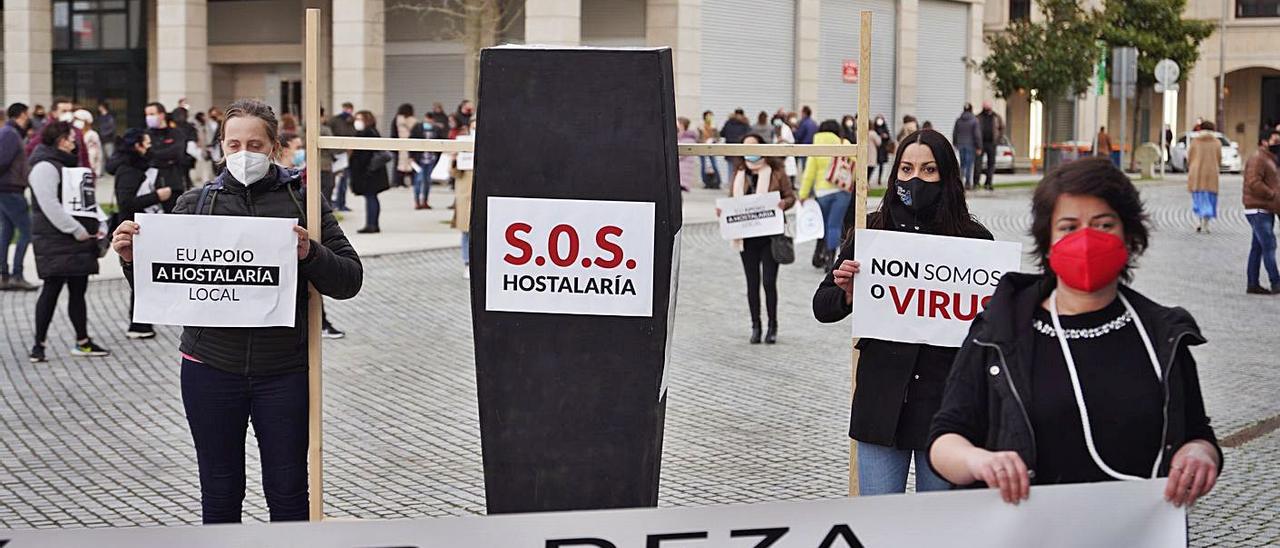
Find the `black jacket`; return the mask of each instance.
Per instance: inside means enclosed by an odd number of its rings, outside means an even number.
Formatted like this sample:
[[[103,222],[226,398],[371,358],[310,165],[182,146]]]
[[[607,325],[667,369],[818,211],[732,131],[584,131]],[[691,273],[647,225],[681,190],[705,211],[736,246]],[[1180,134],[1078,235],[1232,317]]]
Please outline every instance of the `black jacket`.
[[[350,188],[353,193],[361,196],[378,194],[390,188],[388,175],[386,168],[370,169],[370,165],[375,154],[382,154],[382,151],[356,150],[351,153],[349,161],[350,177]],[[365,137],[381,137],[376,129],[368,128],[358,132],[356,136]]]
[[[118,206],[119,221],[132,221],[136,213],[142,212],[145,208],[158,204],[160,200],[155,191],[140,196],[136,194],[145,180],[146,171],[151,168],[147,160],[129,147],[120,147],[105,165],[106,172],[115,176],[115,195]]]
[[[188,162],[191,158],[186,152],[188,138],[182,129],[175,128],[148,129],[151,140],[151,147],[148,153],[149,166],[159,169],[156,185],[157,188],[168,187],[173,189],[173,196],[163,204],[165,212],[171,212],[175,206],[178,198],[191,187]]]
[[[0,192],[13,193],[23,193],[27,187],[28,164],[24,146],[24,129],[19,127],[14,121],[10,120],[0,127]]]
[[[905,449],[927,449],[930,420],[941,403],[944,385],[957,349],[927,345],[862,338],[856,346],[860,351],[856,379],[856,387],[851,409],[849,436],[863,442]],[[813,295],[814,318],[823,323],[837,322],[850,315],[853,309],[845,300],[844,290],[835,284],[830,270]],[[836,264],[854,258],[854,238],[849,237],[842,244]],[[991,240],[993,236],[984,228],[976,225],[968,237]],[[869,215],[868,226],[876,226],[877,212]]]
[[[1030,373],[1032,368],[1033,314],[1056,286],[1056,279],[1048,276],[1010,273],[1003,277],[986,309],[975,319],[965,343],[960,350],[947,383],[941,408],[934,418],[930,433],[930,443],[948,432],[962,435],[976,446],[995,451],[1017,451],[1033,475],[1036,468],[1036,435],[1056,435],[1052,432],[1033,432],[1028,409],[1031,405]],[[1164,371],[1162,381],[1165,391],[1166,416],[1163,460],[1158,475],[1167,477],[1170,460],[1179,448],[1190,440],[1201,439],[1218,445],[1204,408],[1195,362],[1188,347],[1206,343],[1194,320],[1186,310],[1161,306],[1128,287],[1121,286],[1120,290],[1129,301],[1148,332]]]
[[[327,204],[322,204],[323,243],[317,245],[313,236],[308,257],[299,262],[295,323],[294,327],[244,328],[184,327],[179,350],[214,368],[247,376],[276,375],[306,370],[308,365],[307,325],[308,283],[313,284],[322,295],[337,299],[347,299],[356,295],[362,286],[363,272],[358,255],[346,238]],[[203,212],[195,211],[202,189],[194,189],[179,197],[173,213],[295,218],[305,227],[305,199],[299,172],[273,166],[265,179],[247,187],[237,181],[226,170],[210,184],[221,185],[221,190],[211,191],[205,201]],[[132,284],[132,263],[123,265],[126,275]]]
[[[32,243],[38,275],[42,280],[52,277],[92,275],[99,273],[99,244],[95,237],[81,242],[74,235],[63,232],[47,218],[38,199],[31,199]],[[66,167],[78,167],[78,159],[75,154],[63,152],[53,147],[42,144],[33,149],[30,159],[32,169],[43,163],[51,163],[59,172]],[[98,232],[100,223],[97,219],[75,216],[75,220],[92,236]],[[57,196],[63,198],[60,174],[57,183]],[[40,181],[35,184],[48,184]]]

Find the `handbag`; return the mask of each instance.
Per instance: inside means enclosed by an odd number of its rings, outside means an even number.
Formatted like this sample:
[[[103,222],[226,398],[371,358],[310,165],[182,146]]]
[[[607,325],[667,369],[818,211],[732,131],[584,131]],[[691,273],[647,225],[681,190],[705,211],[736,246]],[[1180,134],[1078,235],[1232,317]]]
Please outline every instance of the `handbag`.
[[[829,169],[826,175],[826,181],[840,189],[847,192],[852,190],[854,185],[853,172],[854,163],[850,157],[836,157],[831,160]]]
[[[371,173],[385,168],[389,163],[395,159],[395,154],[389,151],[377,151],[372,156],[369,163],[367,171]]]
[[[784,229],[783,233],[774,235],[770,237],[770,251],[775,261],[780,265],[794,264],[795,256],[794,240],[791,234],[794,228],[794,224],[786,220],[785,211],[783,215],[784,221]]]

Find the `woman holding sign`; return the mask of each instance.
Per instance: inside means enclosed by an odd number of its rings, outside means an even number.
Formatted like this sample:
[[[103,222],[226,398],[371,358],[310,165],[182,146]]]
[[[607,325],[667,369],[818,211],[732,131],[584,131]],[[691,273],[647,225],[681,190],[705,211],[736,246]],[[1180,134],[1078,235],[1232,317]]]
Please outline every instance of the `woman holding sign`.
[[[119,140],[119,146],[106,165],[107,172],[114,175],[116,202],[119,208],[119,217],[121,221],[133,221],[136,213],[163,213],[162,204],[171,198],[173,189],[168,187],[156,188],[155,184],[158,177],[158,170],[149,167],[147,155],[151,145],[151,138],[143,129],[131,128]],[[130,324],[127,329],[126,336],[131,339],[144,339],[156,337],[152,324],[132,322],[134,297],[131,291],[130,302]]]
[[[1037,275],[1010,273],[1003,277],[984,313],[975,320],[949,378],[940,410],[932,422],[930,456],[937,472],[956,485],[981,483],[1000,490],[1005,502],[1014,503],[1028,498],[1030,485],[1040,485],[1168,477],[1164,496],[1175,505],[1189,504],[1212,490],[1222,465],[1222,454],[1206,415],[1191,347],[1206,342],[1192,317],[1184,309],[1161,306],[1128,287],[1134,260],[1148,245],[1148,219],[1139,194],[1129,178],[1105,158],[1097,157],[1066,164],[1042,179],[1032,200],[1034,249],[1044,273]]]
[[[45,348],[48,331],[61,289],[66,286],[69,292],[68,315],[75,330],[76,342],[70,354],[77,357],[107,356],[109,351],[93,342],[88,334],[86,296],[89,276],[99,273],[99,237],[105,237],[105,230],[96,214],[96,205],[92,214],[72,213],[77,205],[93,200],[93,184],[64,183],[64,177],[81,177],[76,171],[65,171],[79,166],[74,129],[70,123],[58,121],[46,124],[41,132],[41,139],[29,158],[29,184],[34,198],[32,205],[32,241],[37,273],[44,283],[36,303],[35,320],[35,342],[29,355],[30,362],[37,363],[47,361]]]
[[[950,485],[932,472],[926,461],[929,421],[940,405],[945,380],[958,349],[863,338],[858,344],[860,352],[850,423],[850,437],[856,440],[859,485],[862,495],[904,493],[911,460],[916,460],[916,491],[945,490]],[[956,153],[943,135],[933,130],[921,130],[906,137],[899,145],[887,192],[878,211],[868,215],[867,228],[991,240],[993,236],[969,214]],[[838,322],[851,314],[853,282],[862,265],[854,261],[854,240],[849,233],[841,246],[835,269],[828,274],[815,293],[813,303],[815,317],[823,323]]]
[[[762,236],[743,239],[734,243],[739,249],[747,283],[747,297],[752,325],[750,344],[759,344],[762,339],[762,327],[760,313],[760,286],[764,286],[768,324],[768,330],[763,339],[766,344],[776,344],[778,327],[777,302],[777,277],[779,265],[772,252],[772,236]],[[733,172],[730,197],[742,197],[749,193],[779,192],[781,199],[777,207],[785,211],[795,203],[795,194],[790,178],[786,175],[784,160],[780,157],[763,157],[756,155],[746,155]],[[762,136],[753,133],[743,137],[743,144],[763,144],[767,142]],[[722,213],[717,208],[717,217]]]
[[[307,449],[308,445],[308,340],[307,325],[308,283],[325,296],[340,299],[352,298],[361,288],[363,272],[359,257],[344,235],[326,201],[322,201],[323,242],[311,240],[309,230],[302,225],[306,216],[301,173],[273,164],[281,149],[278,123],[270,107],[256,100],[242,100],[228,106],[220,138],[227,168],[204,188],[191,190],[178,198],[173,214],[296,218],[298,277],[294,327],[223,328],[184,326],[180,344],[182,397],[197,456],[201,486],[203,523],[240,523],[245,485],[245,438],[248,422],[252,420],[261,455],[263,484],[272,522],[308,519]],[[119,253],[126,276],[133,282],[133,238],[144,228],[135,222],[123,222],[113,235],[113,248]]]

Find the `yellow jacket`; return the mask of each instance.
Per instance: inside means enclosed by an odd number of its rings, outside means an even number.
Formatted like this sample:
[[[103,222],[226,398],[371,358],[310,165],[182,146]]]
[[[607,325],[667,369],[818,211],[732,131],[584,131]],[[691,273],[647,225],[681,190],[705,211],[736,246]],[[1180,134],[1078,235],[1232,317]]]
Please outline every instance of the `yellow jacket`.
[[[825,180],[833,158],[829,157],[811,157],[807,159],[802,179],[802,183],[799,195],[800,200],[807,199],[817,190],[825,190],[838,189],[837,186]],[[813,144],[831,145],[836,144],[849,144],[849,142],[830,132],[818,132],[813,139]]]

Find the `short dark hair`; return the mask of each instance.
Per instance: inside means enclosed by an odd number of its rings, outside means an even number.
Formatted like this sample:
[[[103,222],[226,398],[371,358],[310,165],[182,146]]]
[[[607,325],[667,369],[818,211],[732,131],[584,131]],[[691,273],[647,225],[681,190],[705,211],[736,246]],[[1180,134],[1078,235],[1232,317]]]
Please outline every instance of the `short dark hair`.
[[[354,109],[354,107],[353,103],[349,102],[342,102],[341,107],[345,109],[351,108],[349,109]]]
[[[57,97],[52,101],[51,106],[56,109],[58,105],[63,104],[71,104],[74,108],[74,102],[70,99],[66,97]]]
[[[1211,121],[1204,121],[1200,123],[1200,129],[1206,131],[1213,131],[1216,129],[1216,125]]]
[[[399,106],[396,115],[401,116],[409,117],[414,116],[414,109],[412,105],[408,103],[404,103]]]
[[[810,116],[812,115],[812,111],[810,107],[808,105],[804,105],[801,109],[802,114],[806,116]]]
[[[1149,219],[1138,191],[1130,179],[1106,157],[1091,157],[1062,165],[1047,174],[1037,186],[1032,199],[1032,209],[1033,219],[1030,233],[1035,243],[1033,252],[1040,267],[1047,273],[1052,273],[1048,259],[1052,243],[1053,213],[1059,198],[1065,194],[1096,197],[1105,201],[1119,216],[1124,232],[1124,240],[1130,254],[1130,260],[1122,274],[1122,279],[1127,282],[1131,280],[1131,271],[1137,258],[1145,251],[1149,244]]]
[[[744,109],[741,107],[739,107],[734,110],[734,114],[741,115],[745,115]]]
[[[842,130],[840,123],[833,119],[824,120],[819,126],[818,132],[828,132],[840,135]]]
[[[157,109],[161,114],[165,115],[166,119],[168,118],[168,112],[164,105],[157,101],[147,103],[144,107],[144,111],[146,107],[153,107]]]
[[[45,125],[41,133],[41,143],[48,147],[56,146],[57,142],[64,137],[70,137],[73,133],[73,128],[72,124],[68,122],[54,121]]]
[[[6,114],[9,119],[15,119],[28,111],[28,106],[25,104],[20,102],[15,102],[8,107]]]
[[[966,102],[964,105],[963,110],[965,112],[970,112],[974,109],[973,108],[971,103]]]
[[[714,114],[711,110],[707,110],[703,112],[703,116],[704,118],[708,115],[714,115]]]

